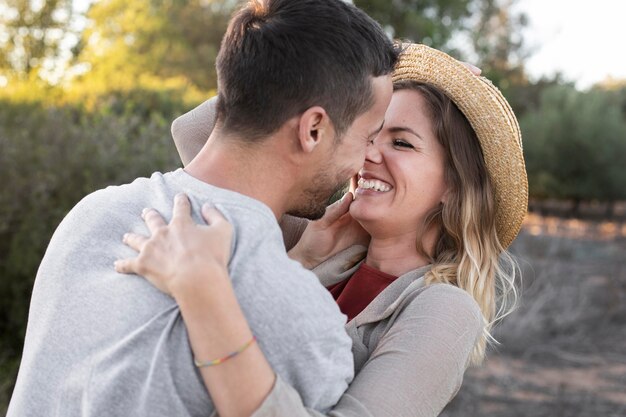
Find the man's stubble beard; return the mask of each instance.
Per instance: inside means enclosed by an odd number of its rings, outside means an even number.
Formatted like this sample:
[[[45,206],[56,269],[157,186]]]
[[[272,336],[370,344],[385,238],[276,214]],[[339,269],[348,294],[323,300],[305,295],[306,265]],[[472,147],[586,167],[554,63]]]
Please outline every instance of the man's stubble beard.
[[[288,211],[287,214],[298,217],[305,218],[311,220],[318,220],[324,215],[326,208],[331,202],[333,196],[346,188],[347,179],[348,175],[340,175],[332,178],[327,174],[322,174],[324,171],[328,173],[328,169],[324,169],[316,176],[311,186],[302,191],[301,198],[301,204],[297,207]]]

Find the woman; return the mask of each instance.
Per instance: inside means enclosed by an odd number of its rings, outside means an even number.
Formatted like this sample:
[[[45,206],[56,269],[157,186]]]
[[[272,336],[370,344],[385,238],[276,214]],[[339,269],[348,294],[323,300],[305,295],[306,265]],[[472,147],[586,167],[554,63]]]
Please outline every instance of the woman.
[[[394,94],[381,132],[369,146],[363,168],[353,183],[354,201],[347,197],[332,206],[322,220],[310,224],[290,254],[310,267],[325,259],[314,268],[322,283],[327,286],[349,319],[346,329],[354,342],[355,379],[329,416],[436,416],[459,390],[466,367],[483,359],[493,323],[510,311],[514,290],[515,264],[505,250],[517,234],[527,207],[527,185],[518,124],[505,99],[489,81],[472,75],[463,65],[443,53],[421,45],[408,44],[394,73]],[[146,220],[154,236],[148,240],[132,234],[125,241],[141,252],[139,266],[132,271],[119,267],[120,271],[141,273],[162,290],[171,294],[179,303],[196,358],[221,358],[216,362],[198,363],[220,415],[249,415],[243,400],[248,395],[265,398],[253,415],[304,416],[321,414],[303,407],[296,391],[275,376],[254,341],[229,285],[227,267],[230,237],[227,223],[213,211],[204,211],[209,226],[195,226],[189,216],[188,201],[178,198],[175,217],[182,220],[167,226],[157,213],[149,211]],[[215,337],[230,338],[233,347],[242,347],[228,355],[212,350],[210,339]],[[177,244],[191,238],[211,248],[202,258]],[[258,381],[254,392],[237,392],[237,381]],[[342,248],[363,238],[359,225],[370,238],[365,252],[358,246]],[[287,242],[293,233],[291,224],[286,231]]]

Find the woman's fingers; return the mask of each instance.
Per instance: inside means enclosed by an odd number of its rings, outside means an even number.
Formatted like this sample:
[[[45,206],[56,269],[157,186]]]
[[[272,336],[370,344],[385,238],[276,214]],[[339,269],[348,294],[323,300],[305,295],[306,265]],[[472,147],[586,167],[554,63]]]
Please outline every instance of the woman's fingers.
[[[182,220],[186,221],[191,219],[191,205],[187,195],[183,193],[180,193],[175,196],[174,202],[173,213],[172,221],[176,220],[181,221]]]
[[[467,62],[461,61],[460,62],[467,68],[476,76],[480,76],[482,71],[481,69]]]
[[[147,208],[142,211],[142,217],[148,228],[151,234],[153,234],[160,228],[167,225],[165,221],[161,215],[154,209],[150,208]]]
[[[141,251],[144,245],[148,240],[148,238],[144,236],[138,234],[132,233],[126,233],[123,237],[123,243],[124,243],[133,249],[137,251]]]
[[[129,274],[136,273],[136,258],[132,259],[126,259],[118,260],[114,262],[114,267],[116,272],[124,274]]]
[[[327,207],[324,215],[321,220],[327,225],[331,225],[349,211],[349,208],[352,201],[352,193],[348,192],[339,200]]]
[[[353,200],[354,198],[354,194],[356,190],[358,187],[358,175],[354,175],[350,180],[349,185],[349,191],[352,195]]]
[[[208,225],[212,225],[218,222],[222,221],[226,221],[226,220],[220,211],[208,204],[203,204],[202,209],[202,214],[204,218]]]

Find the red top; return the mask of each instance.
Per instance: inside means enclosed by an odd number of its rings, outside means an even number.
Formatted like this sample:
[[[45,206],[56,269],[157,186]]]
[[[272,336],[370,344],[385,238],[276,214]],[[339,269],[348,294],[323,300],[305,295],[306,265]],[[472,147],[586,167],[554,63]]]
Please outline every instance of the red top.
[[[356,316],[369,305],[371,301],[398,277],[383,272],[362,263],[355,273],[349,278],[328,288],[336,301],[342,312],[348,316],[348,322]]]

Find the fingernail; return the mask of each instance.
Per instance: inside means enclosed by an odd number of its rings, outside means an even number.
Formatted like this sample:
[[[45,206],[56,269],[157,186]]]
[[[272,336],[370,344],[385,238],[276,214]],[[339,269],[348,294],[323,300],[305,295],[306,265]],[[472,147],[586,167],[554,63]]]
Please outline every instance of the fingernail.
[[[128,238],[128,233],[125,233],[123,236],[122,242],[123,241],[125,244]]]
[[[144,208],[141,213],[141,217],[144,218],[149,209],[148,208]]]

